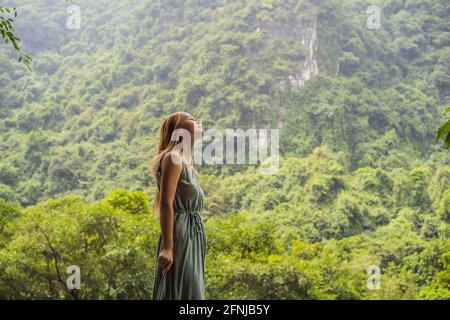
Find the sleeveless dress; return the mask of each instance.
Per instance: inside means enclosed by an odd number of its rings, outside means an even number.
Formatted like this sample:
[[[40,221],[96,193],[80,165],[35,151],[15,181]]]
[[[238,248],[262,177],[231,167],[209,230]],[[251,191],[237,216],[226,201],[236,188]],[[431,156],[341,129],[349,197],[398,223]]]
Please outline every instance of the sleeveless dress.
[[[162,233],[159,237],[156,255],[156,267],[152,300],[205,300],[205,284],[204,280],[206,251],[206,233],[205,226],[201,218],[201,214],[204,204],[204,192],[193,175],[189,171],[187,165],[183,159],[183,169],[179,179],[173,205],[174,211],[174,222],[173,233],[174,251],[173,264],[168,272],[164,273],[162,268],[157,262],[159,254],[162,249]],[[159,189],[159,178],[158,180],[158,191]]]

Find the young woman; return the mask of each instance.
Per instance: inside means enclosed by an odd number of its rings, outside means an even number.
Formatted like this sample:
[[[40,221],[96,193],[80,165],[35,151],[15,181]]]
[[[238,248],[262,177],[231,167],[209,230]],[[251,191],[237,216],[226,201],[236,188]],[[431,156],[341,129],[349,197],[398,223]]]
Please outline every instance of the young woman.
[[[204,282],[206,247],[206,236],[205,227],[200,215],[204,204],[204,193],[197,180],[197,174],[192,164],[192,151],[195,141],[202,137],[204,133],[200,122],[187,112],[177,112],[166,117],[160,129],[160,140],[156,156],[153,160],[153,173],[157,182],[158,191],[155,197],[154,207],[155,212],[159,212],[161,231],[158,243],[156,267],[153,295],[153,299],[180,300],[205,300],[205,286]]]

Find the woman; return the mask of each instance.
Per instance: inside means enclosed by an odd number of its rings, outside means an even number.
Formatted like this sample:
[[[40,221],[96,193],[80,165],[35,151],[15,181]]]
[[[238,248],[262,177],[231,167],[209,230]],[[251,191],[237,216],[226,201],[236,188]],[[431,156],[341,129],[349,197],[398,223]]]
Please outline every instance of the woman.
[[[204,193],[197,180],[197,174],[192,165],[192,151],[195,141],[202,137],[204,133],[200,122],[191,115],[184,112],[177,112],[166,117],[160,129],[160,140],[158,150],[153,162],[153,173],[157,182],[158,192],[156,193],[154,205],[155,212],[159,212],[160,218],[161,233],[159,238],[157,252],[157,262],[153,293],[153,299],[184,300],[205,300],[205,287],[204,282],[206,247],[206,236],[205,227],[200,215],[202,211],[204,202]]]

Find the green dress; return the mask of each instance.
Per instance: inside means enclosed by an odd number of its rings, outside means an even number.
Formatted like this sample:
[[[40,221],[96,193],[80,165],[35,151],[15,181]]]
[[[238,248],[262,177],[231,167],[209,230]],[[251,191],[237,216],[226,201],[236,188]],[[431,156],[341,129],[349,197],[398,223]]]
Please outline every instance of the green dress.
[[[179,179],[173,205],[174,211],[174,233],[173,237],[174,247],[174,261],[169,271],[165,274],[157,262],[159,254],[162,249],[162,234],[160,234],[158,242],[156,258],[156,267],[152,300],[205,300],[205,285],[204,281],[206,249],[206,234],[205,227],[200,215],[203,209],[204,203],[204,192],[198,183],[195,177],[191,175],[186,163],[183,160],[183,169]],[[160,187],[158,178],[158,190]]]

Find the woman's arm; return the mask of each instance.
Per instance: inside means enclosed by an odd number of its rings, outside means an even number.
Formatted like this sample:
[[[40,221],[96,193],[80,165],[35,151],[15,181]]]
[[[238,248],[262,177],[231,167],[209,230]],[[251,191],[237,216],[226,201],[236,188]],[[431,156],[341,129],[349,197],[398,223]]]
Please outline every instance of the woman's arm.
[[[162,235],[162,250],[158,258],[158,262],[165,272],[169,271],[173,261],[173,231],[174,217],[173,202],[174,200],[178,182],[182,169],[181,158],[175,154],[169,153],[164,156],[161,165],[161,174],[160,207],[160,223]],[[172,156],[174,160],[180,160],[175,163],[172,159]]]

